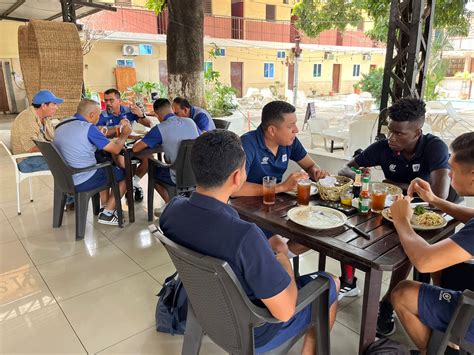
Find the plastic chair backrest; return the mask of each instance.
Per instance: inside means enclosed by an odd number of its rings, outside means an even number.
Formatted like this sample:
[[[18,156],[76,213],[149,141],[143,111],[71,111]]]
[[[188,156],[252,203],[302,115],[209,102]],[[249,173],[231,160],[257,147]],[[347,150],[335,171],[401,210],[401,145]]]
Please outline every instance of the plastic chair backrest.
[[[192,147],[194,143],[194,140],[183,140],[180,145],[180,146],[176,160],[173,165],[176,172],[176,185],[177,189],[184,189],[194,187],[196,186],[196,182],[194,174],[192,169],[191,162],[191,157]]]
[[[180,276],[197,319],[203,330],[213,341],[229,353],[240,353],[253,354],[254,350],[253,332],[251,326],[256,320],[249,307],[254,307],[243,290],[233,271],[225,261],[195,252],[173,242],[157,230],[153,233],[165,247],[171,258]]]
[[[227,130],[229,128],[230,124],[230,122],[226,120],[222,119],[213,119],[213,121],[215,125],[216,129],[222,129]]]
[[[323,130],[329,128],[329,125],[327,121],[323,119],[309,119],[308,122],[311,134],[317,134],[321,135]]]
[[[349,126],[349,135],[348,150],[347,155],[352,156],[354,152],[358,149],[364,149],[368,147],[373,141],[375,136],[373,131],[376,126],[375,121],[367,119],[361,120],[356,120],[352,122]]]
[[[50,170],[54,178],[54,182],[63,192],[67,192],[74,193],[74,185],[72,177],[73,173],[73,169],[68,165],[66,163],[63,158],[59,152],[53,144],[45,141],[33,140],[38,147],[47,163]]]

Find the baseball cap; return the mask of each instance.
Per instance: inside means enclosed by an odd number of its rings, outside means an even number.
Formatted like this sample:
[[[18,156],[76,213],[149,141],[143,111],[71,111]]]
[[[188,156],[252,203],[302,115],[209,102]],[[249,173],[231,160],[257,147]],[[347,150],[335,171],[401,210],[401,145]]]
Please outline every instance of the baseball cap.
[[[60,104],[64,102],[64,100],[55,96],[51,91],[47,90],[41,90],[35,94],[33,98],[32,103],[38,105],[49,102],[53,103]]]

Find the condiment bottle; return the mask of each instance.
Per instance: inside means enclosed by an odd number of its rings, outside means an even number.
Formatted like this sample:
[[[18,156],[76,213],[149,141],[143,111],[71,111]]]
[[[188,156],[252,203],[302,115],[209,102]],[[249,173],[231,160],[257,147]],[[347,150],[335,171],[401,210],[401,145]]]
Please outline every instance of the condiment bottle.
[[[370,177],[366,176],[364,176],[362,180],[362,186],[361,191],[359,197],[359,212],[362,213],[368,213],[370,208],[370,198],[369,187]]]

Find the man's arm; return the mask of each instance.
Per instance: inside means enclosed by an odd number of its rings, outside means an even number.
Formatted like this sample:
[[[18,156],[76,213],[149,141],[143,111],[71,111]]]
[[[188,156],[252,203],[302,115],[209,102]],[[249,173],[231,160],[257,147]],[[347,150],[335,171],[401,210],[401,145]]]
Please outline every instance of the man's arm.
[[[124,125],[126,126],[122,126],[121,133],[119,137],[114,141],[109,141],[109,143],[102,149],[110,153],[115,154],[119,154],[122,150],[131,131],[132,131],[130,125]]]
[[[413,212],[410,205],[411,198],[407,197],[395,202],[391,208],[391,212],[395,227],[399,236],[402,246],[410,261],[420,272],[425,273],[435,272],[465,261],[471,259],[472,255],[456,243],[450,239],[446,239],[431,245],[415,232],[411,226],[410,221]]]
[[[429,183],[419,178],[412,181],[408,189],[408,195],[412,197],[415,191],[423,200],[427,202],[431,205],[445,212],[453,217],[460,222],[465,223],[474,217],[474,209],[464,206],[449,202],[444,199],[437,196],[433,192]]]
[[[284,182],[277,184],[275,189],[275,193],[278,193],[290,191],[296,188],[298,180],[307,179],[308,175],[304,172],[295,172],[290,175]],[[232,197],[247,196],[263,196],[263,191],[262,184],[258,184],[250,182],[244,182],[240,190],[233,194]]]
[[[298,290],[297,289],[294,278],[294,273],[287,255],[281,253],[277,253],[276,257],[278,261],[289,275],[291,279],[290,283],[287,288],[282,291],[278,294],[270,298],[262,299],[262,301],[269,310],[272,315],[276,318],[284,322],[288,321],[295,313],[296,302]]]
[[[26,152],[29,153],[40,152],[39,148],[35,145]]]
[[[430,177],[430,183],[432,191],[435,195],[442,199],[446,199],[448,197],[449,193],[450,184],[449,171],[448,169],[439,169],[431,172]]]
[[[143,118],[139,118],[137,122],[145,126],[150,128],[152,124],[150,120],[145,116],[141,117]]]
[[[143,142],[143,140],[139,140],[134,144],[132,149],[134,153],[135,152],[139,152],[147,148],[148,147],[146,143]]]
[[[355,160],[356,159],[351,159],[338,173],[338,175],[343,176],[345,176],[354,179],[355,177],[355,172],[351,169],[354,168],[359,169],[359,166]]]
[[[329,175],[330,174],[326,171],[321,169],[307,153],[306,156],[302,159],[297,162],[300,167],[308,174],[310,178],[316,181]]]

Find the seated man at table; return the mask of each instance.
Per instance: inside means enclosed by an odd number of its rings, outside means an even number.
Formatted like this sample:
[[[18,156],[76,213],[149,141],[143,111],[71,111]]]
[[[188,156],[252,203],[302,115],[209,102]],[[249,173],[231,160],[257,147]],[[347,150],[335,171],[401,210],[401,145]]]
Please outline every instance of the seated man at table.
[[[210,114],[205,110],[201,108],[195,106],[191,106],[188,100],[180,97],[176,97],[173,101],[172,107],[175,114],[180,117],[187,117],[192,119],[196,124],[198,128],[200,133],[216,129],[214,122]]]
[[[50,118],[54,116],[59,106],[64,100],[55,96],[51,91],[45,90],[41,90],[34,95],[32,102],[32,106],[23,111],[17,116],[13,122],[11,130],[11,147],[13,155],[19,154],[39,152],[38,147],[34,144],[33,139],[40,140],[44,139],[48,141],[52,141],[54,134],[54,129],[51,123]],[[43,156],[33,156],[24,159],[19,162],[18,167],[21,172],[27,173],[44,170],[50,170]]]
[[[204,134],[195,140],[192,152],[192,166],[198,187],[190,198],[175,197],[165,209],[160,219],[160,226],[164,234],[175,242],[200,253],[222,259],[229,263],[246,293],[255,304],[266,306],[272,315],[284,323],[266,323],[254,329],[255,347],[257,352],[266,352],[277,347],[293,337],[308,324],[311,316],[311,305],[306,308],[294,315],[298,289],[317,277],[326,277],[330,283],[330,328],[334,325],[337,303],[337,279],[323,271],[295,278],[288,256],[284,253],[274,254],[269,246],[263,233],[255,224],[241,220],[238,214],[227,202],[230,196],[240,189],[246,179],[245,154],[238,136],[233,131],[215,130]],[[312,328],[306,332],[302,354],[315,354],[315,335]]]
[[[474,209],[450,202],[436,195],[428,182],[417,178],[410,185],[408,192],[409,196],[394,203],[391,208],[391,214],[403,248],[411,262],[419,271],[426,273],[437,272],[451,266],[470,261],[474,258]],[[418,348],[421,354],[425,354],[432,329],[445,332],[452,317],[462,292],[413,281],[402,281],[393,291],[391,296],[392,302],[398,317],[406,331]],[[413,212],[410,206],[410,198],[415,192],[425,201],[465,224],[463,228],[452,236],[431,245],[415,232],[410,223]],[[450,159],[452,186],[461,196],[474,196],[474,132],[470,132],[457,137],[451,144],[452,155]],[[474,322],[472,322],[465,337],[470,343],[474,342]],[[474,283],[464,287],[473,289]]]
[[[115,127],[120,125],[120,123],[123,119],[127,119],[130,123],[137,122],[147,127],[151,127],[151,122],[140,109],[136,104],[132,104],[128,107],[122,104],[121,95],[119,91],[113,88],[104,91],[104,99],[106,106],[106,110],[102,111],[97,126],[107,128],[106,137],[112,137],[116,136],[116,131]],[[135,200],[139,201],[143,200],[143,190],[139,183],[141,178],[147,173],[148,167],[148,160],[146,157],[140,159],[141,163],[139,164],[133,177],[133,184]],[[122,161],[119,165],[123,165]]]
[[[339,174],[353,177],[352,168],[381,166],[387,181],[397,185],[406,191],[410,182],[417,177],[429,181],[435,194],[444,199],[448,197],[450,185],[448,158],[449,154],[448,147],[441,139],[430,134],[423,134],[422,128],[425,120],[425,104],[421,100],[409,98],[397,100],[388,110],[389,122],[388,127],[389,131],[388,138],[375,142],[349,162],[345,168],[341,170]],[[378,335],[391,335],[395,330],[395,324],[393,316],[393,309],[390,303],[390,293],[400,281],[406,279],[411,269],[411,264],[407,263],[393,271],[389,288],[387,292],[381,301],[377,326]],[[356,283],[357,279],[354,275],[355,271],[352,266],[341,264],[342,269],[340,298],[347,296],[356,296],[360,293]]]
[[[273,176],[277,178],[276,193],[291,191],[296,188],[298,180],[310,178],[316,181],[328,175],[328,173],[320,168],[316,164],[308,154],[296,136],[298,132],[295,107],[285,101],[274,101],[267,104],[262,110],[261,123],[256,130],[244,134],[241,138],[243,147],[246,154],[246,164],[247,180],[242,187],[234,196],[263,196],[262,182],[263,176]],[[275,251],[283,251],[289,248],[294,254],[300,254],[308,249],[297,243],[289,241],[287,246],[282,237],[271,232],[264,230],[270,244]],[[289,160],[295,161],[304,171],[292,173],[286,180],[282,181],[283,175],[287,169]]]
[[[153,107],[156,114],[161,124],[155,126],[146,134],[144,138],[135,143],[133,147],[133,152],[138,152],[148,147],[154,147],[158,145],[162,145],[167,162],[172,163],[176,160],[181,141],[189,139],[196,139],[199,135],[197,127],[193,120],[186,118],[177,117],[172,110],[171,103],[166,98],[160,98],[155,101]],[[168,185],[174,186],[176,183],[176,174],[174,170],[158,167],[155,175],[155,179]],[[165,202],[168,203],[170,199],[167,191],[159,182],[155,187],[158,192]]]
[[[95,153],[98,148],[113,154],[119,154],[122,149],[131,130],[131,126],[123,123],[121,134],[116,141],[111,141],[104,136],[99,130],[96,125],[100,114],[100,105],[95,101],[87,99],[83,99],[78,105],[77,112],[73,117],[66,119],[57,126],[53,143],[60,152],[67,164],[74,168],[84,168],[97,164]],[[104,169],[96,169],[98,170],[78,173],[73,175],[73,179],[75,187],[78,192],[87,191],[104,185],[107,181],[107,176]],[[102,224],[114,225],[118,225],[118,215],[116,209],[114,196],[108,190],[101,192],[101,200],[107,202],[99,215],[98,222]],[[124,179],[124,171],[114,165],[113,170],[115,178],[118,182],[121,196],[125,193],[126,187]]]

